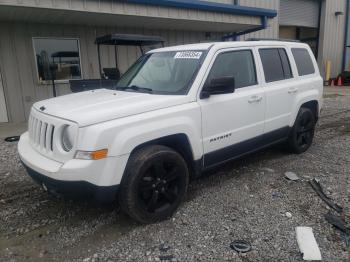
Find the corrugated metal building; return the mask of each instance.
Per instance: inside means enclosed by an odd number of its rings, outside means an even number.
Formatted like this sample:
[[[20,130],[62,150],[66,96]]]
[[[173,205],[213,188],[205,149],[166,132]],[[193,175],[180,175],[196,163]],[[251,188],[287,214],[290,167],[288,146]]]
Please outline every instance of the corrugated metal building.
[[[163,36],[167,45],[171,45],[216,40],[226,36],[230,39],[244,40],[251,37],[270,38],[282,37],[302,40],[309,43],[314,49],[322,70],[325,59],[332,61],[332,77],[342,71],[345,39],[346,6],[347,0],[210,0],[205,1],[173,0],[8,0],[0,0],[0,122],[22,122],[27,120],[31,105],[35,102],[52,96],[52,88],[44,64],[50,59],[60,65],[57,83],[57,94],[62,95],[70,92],[68,79],[87,79],[99,77],[97,50],[94,41],[96,37],[110,33],[131,33]],[[140,54],[138,48],[120,47],[118,51],[119,57],[119,68],[123,73]],[[103,48],[102,53],[102,67],[114,67],[114,48]],[[58,54],[66,51],[75,56],[62,58]]]

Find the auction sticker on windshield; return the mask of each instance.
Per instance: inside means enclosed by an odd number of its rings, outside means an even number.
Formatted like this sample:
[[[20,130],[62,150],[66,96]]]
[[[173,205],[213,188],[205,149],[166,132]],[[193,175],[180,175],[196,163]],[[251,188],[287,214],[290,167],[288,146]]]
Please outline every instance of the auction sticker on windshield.
[[[177,52],[175,56],[173,57],[176,59],[200,59],[200,58],[202,54],[202,52],[188,51],[185,51],[181,52]]]

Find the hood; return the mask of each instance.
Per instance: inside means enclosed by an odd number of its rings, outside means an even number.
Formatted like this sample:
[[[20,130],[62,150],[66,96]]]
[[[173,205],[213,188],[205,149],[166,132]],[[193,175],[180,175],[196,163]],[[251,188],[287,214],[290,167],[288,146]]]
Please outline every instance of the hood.
[[[159,95],[144,93],[128,92],[102,89],[89,91],[62,96],[38,102],[34,104],[34,108],[43,113],[75,122],[80,126],[85,126],[107,121],[160,109],[178,105],[190,102],[190,98],[187,96],[169,95]]]

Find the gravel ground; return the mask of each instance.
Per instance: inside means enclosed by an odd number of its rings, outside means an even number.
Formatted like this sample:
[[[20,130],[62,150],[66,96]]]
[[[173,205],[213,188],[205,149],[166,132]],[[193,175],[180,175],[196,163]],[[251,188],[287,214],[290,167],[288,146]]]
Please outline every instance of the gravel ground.
[[[67,261],[209,261],[302,261],[296,241],[295,226],[312,226],[323,257],[323,261],[350,261],[350,255],[342,234],[325,221],[324,215],[331,210],[314,192],[307,181],[313,178],[318,178],[329,196],[345,209],[343,217],[346,221],[350,222],[350,97],[329,95],[325,99],[325,105],[316,135],[315,142],[311,149],[303,155],[290,155],[276,148],[257,153],[241,160],[232,162],[205,174],[191,183],[187,199],[172,219],[153,225],[138,225],[119,211],[117,206],[97,206],[93,204],[59,200],[49,196],[27,176],[19,161],[16,151],[16,145],[0,141],[0,261],[48,260]],[[252,251],[245,254],[239,254],[230,249],[230,242],[242,238],[252,243]],[[288,171],[294,172],[302,179],[296,182],[285,179],[283,174]]]

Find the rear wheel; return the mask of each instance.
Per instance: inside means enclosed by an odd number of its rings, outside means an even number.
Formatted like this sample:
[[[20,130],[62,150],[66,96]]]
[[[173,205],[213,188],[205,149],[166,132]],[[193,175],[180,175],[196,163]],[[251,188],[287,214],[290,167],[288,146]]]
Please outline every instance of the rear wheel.
[[[121,185],[119,199],[122,210],[135,220],[142,223],[152,223],[167,219],[174,213],[183,200],[187,190],[189,178],[189,173],[186,163],[180,154],[169,148],[164,146],[152,145],[138,150],[132,154],[128,163]]]
[[[288,142],[290,148],[292,152],[299,154],[307,151],[310,147],[313,141],[316,122],[314,113],[310,109],[306,108],[300,108],[299,112],[294,125],[291,131]]]

